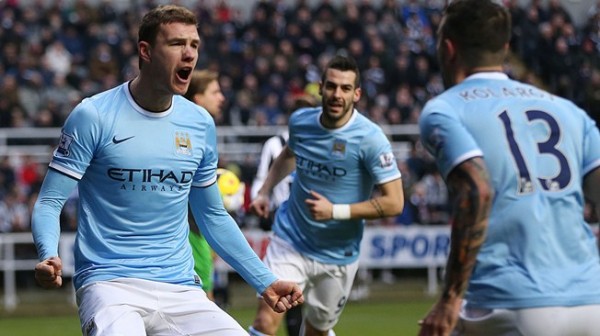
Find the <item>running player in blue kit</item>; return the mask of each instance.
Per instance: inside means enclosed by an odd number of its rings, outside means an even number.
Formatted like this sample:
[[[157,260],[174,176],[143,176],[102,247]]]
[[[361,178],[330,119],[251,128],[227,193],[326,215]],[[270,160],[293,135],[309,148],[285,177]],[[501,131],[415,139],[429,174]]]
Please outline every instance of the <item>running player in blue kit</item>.
[[[303,335],[328,335],[339,319],[350,292],[358,266],[359,249],[364,227],[364,219],[394,216],[402,212],[404,203],[401,178],[391,146],[381,128],[355,110],[354,105],[361,97],[359,69],[353,59],[338,55],[332,58],[323,73],[320,85],[323,106],[296,110],[289,119],[289,140],[273,164],[264,183],[251,206],[256,213],[266,218],[269,214],[269,198],[275,186],[292,171],[296,171],[289,197],[276,212],[273,228],[274,234],[268,247],[264,261],[278,276],[298,282],[305,291]],[[258,311],[250,335],[275,335],[283,315],[269,311],[267,303],[260,299]],[[380,189],[381,195],[371,197],[375,186]]]

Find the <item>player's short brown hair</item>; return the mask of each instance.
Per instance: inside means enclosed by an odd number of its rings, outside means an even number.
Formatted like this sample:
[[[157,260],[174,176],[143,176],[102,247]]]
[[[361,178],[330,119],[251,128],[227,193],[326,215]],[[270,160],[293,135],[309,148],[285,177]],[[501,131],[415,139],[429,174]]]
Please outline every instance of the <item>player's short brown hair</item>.
[[[192,75],[188,89],[184,97],[193,102],[193,96],[198,93],[202,94],[206,91],[209,84],[214,81],[218,80],[218,73],[214,71],[210,70],[195,70]]]

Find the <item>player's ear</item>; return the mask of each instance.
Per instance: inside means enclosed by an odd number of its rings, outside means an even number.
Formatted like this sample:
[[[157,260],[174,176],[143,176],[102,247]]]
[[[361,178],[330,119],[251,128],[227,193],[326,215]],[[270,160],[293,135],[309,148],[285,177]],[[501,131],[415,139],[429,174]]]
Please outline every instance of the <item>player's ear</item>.
[[[354,92],[353,101],[355,103],[357,103],[360,99],[362,92],[361,88],[359,87],[360,88],[356,88]]]
[[[151,62],[151,44],[146,41],[140,41],[138,45],[139,52],[139,56],[144,62],[149,63]]]
[[[204,106],[202,99],[203,94],[199,93],[195,93],[192,98],[193,102],[198,105],[203,106]]]
[[[446,38],[440,43],[442,43],[441,47],[447,61],[453,60],[456,56],[457,52],[456,46],[452,40]]]

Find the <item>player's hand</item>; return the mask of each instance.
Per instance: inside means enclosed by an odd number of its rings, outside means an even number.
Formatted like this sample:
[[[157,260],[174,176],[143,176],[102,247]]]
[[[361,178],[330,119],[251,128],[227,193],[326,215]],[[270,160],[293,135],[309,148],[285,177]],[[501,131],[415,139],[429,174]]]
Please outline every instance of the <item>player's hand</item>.
[[[265,195],[259,193],[253,200],[250,205],[250,211],[255,214],[259,216],[259,217],[268,218],[270,213],[269,211],[270,201],[269,197]]]
[[[291,281],[277,280],[266,289],[262,294],[262,296],[266,303],[277,313],[283,313],[290,309],[303,303],[304,299],[302,291],[296,283]]]
[[[462,299],[457,299],[448,301],[442,300],[438,301],[433,307],[425,318],[421,321],[419,321],[420,327],[421,325],[419,336],[449,336],[454,329],[458,320],[458,317],[462,301]]]
[[[333,213],[333,204],[326,198],[322,195],[316,192],[311,190],[310,194],[312,198],[305,199],[305,202],[308,207],[311,214],[314,219],[319,221],[332,219]]]
[[[62,262],[59,256],[49,258],[38,263],[35,268],[35,279],[38,284],[45,289],[58,288],[62,286]]]

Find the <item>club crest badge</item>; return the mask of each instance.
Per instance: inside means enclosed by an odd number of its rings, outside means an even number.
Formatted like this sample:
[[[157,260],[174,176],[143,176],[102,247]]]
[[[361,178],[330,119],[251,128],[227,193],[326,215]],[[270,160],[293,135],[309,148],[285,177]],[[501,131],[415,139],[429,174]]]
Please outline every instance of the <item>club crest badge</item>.
[[[336,139],[333,144],[332,151],[332,157],[336,159],[345,159],[347,141],[346,140]]]
[[[175,143],[176,153],[179,154],[183,155],[192,156],[192,144],[190,138],[189,133],[181,131],[179,131],[175,133]]]

